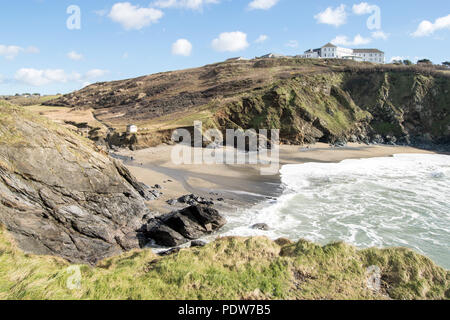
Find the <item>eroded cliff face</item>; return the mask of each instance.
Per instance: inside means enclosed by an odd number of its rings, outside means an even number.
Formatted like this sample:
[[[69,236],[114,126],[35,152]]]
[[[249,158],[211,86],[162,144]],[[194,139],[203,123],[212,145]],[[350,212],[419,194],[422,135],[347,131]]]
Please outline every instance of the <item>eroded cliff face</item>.
[[[144,202],[145,191],[142,187],[122,164],[110,158],[94,146],[90,141],[39,117],[31,115],[20,108],[2,104],[0,108],[0,222],[13,236],[21,249],[32,253],[57,255],[74,262],[94,263],[106,257],[139,247],[139,241],[136,230],[142,226],[142,217],[149,212]]]
[[[415,143],[450,144],[450,78],[415,73],[409,72],[349,72],[327,73],[315,75],[300,75],[291,79],[281,80],[274,84],[246,94],[218,109],[216,115],[218,124],[223,129],[230,128],[280,129],[280,137],[283,143],[313,143],[319,141],[333,143],[357,142],[396,143],[406,144]]]
[[[450,144],[450,76],[436,76],[410,72],[387,72],[385,73],[356,73],[347,76],[343,84],[343,89],[347,91],[361,108],[370,112],[373,118],[370,124],[372,131],[383,136],[394,136],[406,142],[446,144]]]

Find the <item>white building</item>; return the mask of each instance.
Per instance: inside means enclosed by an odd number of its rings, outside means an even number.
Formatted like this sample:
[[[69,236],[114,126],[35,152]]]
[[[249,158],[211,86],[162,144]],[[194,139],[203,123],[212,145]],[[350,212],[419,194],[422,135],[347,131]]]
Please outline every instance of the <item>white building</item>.
[[[344,57],[353,55],[353,50],[351,49],[336,46],[330,43],[329,43],[322,47],[321,48],[320,52],[321,52],[320,56],[323,58],[337,58],[341,59]]]
[[[366,61],[374,63],[385,63],[385,57],[384,52],[381,51],[377,49],[353,49],[354,55],[355,55],[363,59],[363,61]]]
[[[320,49],[311,49],[307,51],[305,51],[304,55],[301,55],[301,57],[306,58],[319,58],[320,56]]]
[[[346,59],[358,61],[365,61],[375,63],[385,63],[385,57],[384,52],[377,49],[351,49],[337,46],[330,43],[328,43],[321,48],[312,50],[305,51],[304,55],[301,56],[304,58],[315,58],[342,59]]]
[[[128,125],[127,128],[127,133],[130,134],[137,133],[138,131],[138,127],[135,125]]]
[[[283,58],[287,56],[285,56],[280,54],[270,53],[265,55],[264,55],[259,58]]]

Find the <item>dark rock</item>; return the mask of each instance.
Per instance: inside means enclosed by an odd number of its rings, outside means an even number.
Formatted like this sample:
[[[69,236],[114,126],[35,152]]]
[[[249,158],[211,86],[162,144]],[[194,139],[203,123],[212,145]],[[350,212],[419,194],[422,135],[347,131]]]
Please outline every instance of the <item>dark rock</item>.
[[[385,140],[387,144],[392,145],[396,145],[397,141],[397,138],[394,136],[387,135]]]
[[[258,230],[266,231],[270,230],[269,226],[267,224],[263,223],[259,223],[254,225],[250,228]]]
[[[191,247],[202,247],[206,246],[207,243],[203,241],[199,240],[195,240],[191,241]]]
[[[217,201],[222,202],[226,200],[223,198],[218,198]]]
[[[182,197],[178,198],[178,202],[182,203],[186,203],[194,197],[196,196],[192,194],[191,195],[187,195],[181,196]]]
[[[172,206],[178,203],[179,202],[175,199],[172,199],[165,201],[170,205]]]
[[[338,138],[332,145],[335,147],[342,147],[346,146],[347,142],[348,141],[344,138]]]
[[[149,196],[149,199],[146,200],[154,200],[158,199],[162,196],[162,192],[161,192],[157,190],[152,190],[148,192]]]
[[[162,186],[158,184],[155,184],[153,187],[153,189],[162,189]]]
[[[162,256],[167,256],[178,253],[181,249],[178,247],[174,247],[176,248],[172,248],[166,251],[160,252],[159,255]]]
[[[194,240],[211,233],[221,228],[227,221],[214,209],[210,207],[202,205],[196,205],[150,220],[145,228],[144,235],[148,241],[154,241],[156,244],[164,246],[177,246],[190,240]]]
[[[355,135],[350,135],[349,139],[348,140],[349,142],[354,143],[358,142],[358,137]]]
[[[208,200],[202,197],[194,195],[195,194],[191,194],[189,195],[185,195],[179,198],[178,197],[178,202],[187,204],[191,206],[198,204],[204,205],[208,205],[210,206],[214,205],[214,202],[210,200]]]
[[[174,230],[167,226],[161,223],[155,223],[157,224],[152,224],[147,227],[145,234],[148,240],[152,240],[158,245],[164,246],[171,247],[177,246],[188,242],[188,240],[180,234]]]
[[[372,143],[377,144],[384,144],[384,140],[382,136],[378,134],[377,134],[375,135],[374,135],[372,139]]]

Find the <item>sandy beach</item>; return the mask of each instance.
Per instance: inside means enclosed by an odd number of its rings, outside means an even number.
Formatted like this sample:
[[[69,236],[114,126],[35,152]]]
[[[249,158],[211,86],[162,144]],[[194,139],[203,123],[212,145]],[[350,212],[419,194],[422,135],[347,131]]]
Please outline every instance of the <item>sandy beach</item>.
[[[158,184],[162,187],[161,191],[164,195],[159,199],[148,203],[152,210],[162,213],[166,213],[178,208],[179,205],[170,205],[166,202],[184,195],[193,193],[214,201],[218,209],[230,209],[245,206],[251,206],[261,201],[279,196],[283,189],[281,185],[279,174],[269,175],[261,175],[260,165],[197,164],[175,164],[170,157],[174,146],[162,145],[160,146],[136,151],[122,150],[116,153],[139,181],[151,186]],[[335,148],[325,144],[320,143],[309,146],[293,146],[281,145],[279,152],[280,166],[287,164],[298,164],[312,162],[338,162],[348,159],[353,159],[391,156],[395,154],[410,153],[434,153],[432,152],[411,147],[397,146],[350,144],[345,147]],[[223,197],[224,201],[217,201]]]

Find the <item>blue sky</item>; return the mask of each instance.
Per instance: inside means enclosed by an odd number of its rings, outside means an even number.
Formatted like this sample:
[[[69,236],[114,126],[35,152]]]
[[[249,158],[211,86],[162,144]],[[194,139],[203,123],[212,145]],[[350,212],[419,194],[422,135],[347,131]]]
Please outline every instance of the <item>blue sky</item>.
[[[20,0],[16,1],[2,1],[0,13],[0,94],[12,94],[25,92],[49,94],[70,92],[90,83],[128,78],[154,73],[200,66],[238,56],[251,58],[271,52],[293,55],[302,53],[309,48],[319,47],[331,41],[346,47],[365,48],[377,48],[386,52],[386,60],[390,61],[392,57],[401,57],[413,60],[426,57],[437,63],[449,60],[450,4],[447,0],[419,1],[337,1],[325,0],[311,1],[289,0],[142,0],[117,1],[103,0]],[[72,5],[78,6],[81,12],[80,29],[68,29],[67,21],[71,16],[72,28],[78,17],[67,13],[67,8]],[[381,15],[381,20],[375,19],[368,27],[367,20],[377,13],[378,8]]]

